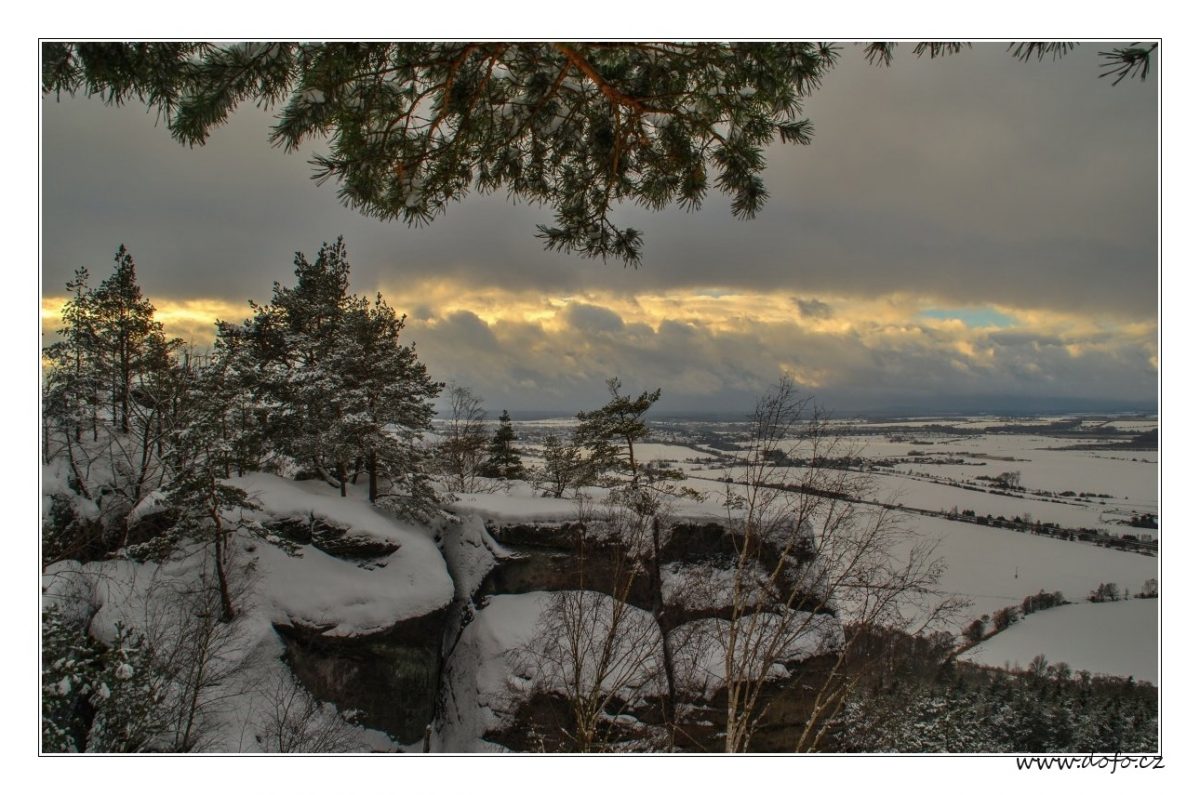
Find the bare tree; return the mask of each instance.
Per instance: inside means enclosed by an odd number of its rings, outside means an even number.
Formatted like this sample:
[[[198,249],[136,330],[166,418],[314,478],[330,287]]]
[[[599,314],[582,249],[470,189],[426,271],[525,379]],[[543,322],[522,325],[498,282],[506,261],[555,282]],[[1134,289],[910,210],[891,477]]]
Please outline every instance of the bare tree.
[[[470,493],[477,490],[480,469],[486,457],[488,440],[485,428],[485,413],[482,400],[467,387],[452,383],[447,391],[450,399],[450,414],[444,430],[444,439],[439,448],[442,468],[451,491]]]
[[[266,710],[263,722],[259,728],[258,738],[265,750],[274,753],[344,753],[360,750],[360,744],[356,743],[352,726],[346,722],[334,705],[318,701],[309,693],[292,673],[284,667],[260,691],[266,702]]]
[[[789,666],[818,655],[828,662],[822,678],[812,691],[808,717],[800,727],[795,751],[812,750],[821,740],[827,718],[838,710],[865,670],[847,670],[848,655],[859,640],[880,627],[918,632],[947,618],[958,603],[942,597],[935,589],[944,568],[932,543],[920,540],[884,508],[866,504],[873,490],[869,476],[847,467],[845,445],[810,399],[799,396],[793,383],[785,380],[759,401],[752,416],[750,444],[744,452],[739,475],[726,491],[735,558],[726,580],[728,618],[713,619],[691,642],[707,646],[700,654],[692,649],[691,660],[720,661],[718,670],[726,690],[725,751],[746,752],[773,696],[769,685],[787,674]]]
[[[544,738],[569,750],[586,753],[612,749],[620,742],[642,750],[670,747],[664,733],[628,714],[634,709],[650,705],[663,693],[664,681],[661,654],[661,634],[654,616],[630,604],[630,595],[639,576],[644,576],[643,561],[650,524],[648,518],[612,500],[598,510],[588,499],[581,499],[576,541],[577,587],[551,593],[530,642],[512,652],[511,662],[519,675],[531,682],[535,692],[565,700],[571,718],[567,724],[557,727],[560,738]],[[607,554],[612,583],[611,594],[588,589],[586,567],[603,565],[598,556]]]
[[[198,577],[164,579],[156,583],[146,594],[145,634],[165,695],[163,706],[167,731],[163,741],[164,749],[179,752],[204,751],[225,706],[258,686],[249,676],[252,666],[247,657],[251,642],[241,621],[225,619],[225,598],[227,594],[235,606],[245,599],[253,584],[249,569],[227,565],[229,591],[224,596],[216,578],[216,566],[210,558],[212,547],[200,547],[203,559]]]

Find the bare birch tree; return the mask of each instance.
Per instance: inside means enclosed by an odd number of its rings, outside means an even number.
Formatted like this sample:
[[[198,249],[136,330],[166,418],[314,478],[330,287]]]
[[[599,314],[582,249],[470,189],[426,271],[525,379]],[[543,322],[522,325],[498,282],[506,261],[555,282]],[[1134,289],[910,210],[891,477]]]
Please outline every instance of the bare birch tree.
[[[695,634],[692,641],[708,644],[703,653],[691,652],[691,660],[708,661],[707,675],[719,674],[727,693],[724,746],[725,752],[747,752],[773,697],[771,683],[788,675],[788,667],[811,657],[822,657],[828,664],[815,688],[795,745],[797,751],[813,750],[821,739],[827,718],[838,710],[863,672],[846,670],[848,655],[863,634],[880,627],[917,633],[947,617],[956,604],[935,590],[944,568],[933,543],[920,539],[885,508],[870,504],[873,486],[869,475],[849,468],[845,445],[810,399],[799,396],[794,384],[785,380],[759,401],[752,416],[750,443],[743,455],[741,471],[726,489],[735,560],[724,583],[730,616],[707,621],[707,631]]]
[[[361,744],[356,742],[353,727],[346,721],[333,704],[321,702],[309,693],[289,669],[283,668],[261,688],[260,692],[266,703],[265,714],[257,738],[267,752],[274,753],[303,753],[318,754],[345,753],[361,750]]]
[[[661,748],[667,741],[627,712],[661,698],[664,688],[660,632],[655,617],[629,603],[637,579],[645,574],[642,553],[649,543],[650,518],[612,500],[598,510],[587,499],[581,499],[576,545],[576,588],[551,593],[531,641],[515,653],[515,668],[533,683],[534,689],[566,700],[570,713],[570,724],[559,728],[564,749],[587,753],[612,749],[618,741],[633,742],[638,749]],[[605,565],[611,573],[611,594],[588,589],[585,567]],[[604,562],[597,559],[599,555],[609,556]]]
[[[450,413],[444,432],[444,439],[439,448],[439,456],[448,487],[453,491],[468,493],[477,491],[479,473],[486,457],[488,441],[484,421],[486,416],[482,400],[467,387],[452,383],[447,391],[450,399]]]

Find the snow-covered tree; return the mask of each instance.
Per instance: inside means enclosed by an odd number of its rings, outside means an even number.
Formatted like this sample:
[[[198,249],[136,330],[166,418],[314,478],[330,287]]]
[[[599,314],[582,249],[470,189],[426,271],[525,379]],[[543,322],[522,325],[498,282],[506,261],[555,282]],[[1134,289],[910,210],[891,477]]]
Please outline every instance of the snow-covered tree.
[[[378,295],[373,303],[349,292],[349,260],[341,237],[333,244],[323,244],[312,263],[300,252],[295,257],[296,284],[288,287],[276,283],[271,303],[254,306],[255,314],[240,325],[221,324],[219,345],[248,395],[244,399],[257,423],[257,447],[277,449],[299,468],[312,471],[341,490],[342,495],[360,470],[367,472],[371,500],[384,498],[383,479],[388,483],[386,497],[395,505],[421,514],[433,506],[433,494],[427,481],[431,463],[418,441],[431,426],[432,402],[442,387],[431,379],[412,346],[399,341],[405,321]]]
[[[87,625],[71,619],[59,605],[51,603],[42,612],[42,751],[46,753],[80,752],[101,753],[136,753],[163,749],[161,745],[166,727],[163,705],[166,699],[165,690],[144,636],[122,626],[116,627],[114,640],[107,647],[88,636]]]
[[[164,444],[175,423],[182,374],[174,359],[181,342],[166,337],[150,302],[142,297],[132,257],[123,245],[117,250],[115,271],[95,289],[88,288],[86,270],[81,269],[69,285],[70,295],[62,314],[61,339],[47,349],[44,390],[44,460],[53,467],[66,469],[65,487],[74,506],[60,516],[63,521],[48,527],[50,546],[61,546],[51,556],[105,553],[129,541],[133,513],[144,512],[145,504],[162,485]],[[86,527],[86,533],[57,531]],[[89,517],[87,522],[76,521],[81,516]]]
[[[333,368],[341,388],[340,409],[333,432],[347,441],[356,474],[361,466],[368,475],[368,498],[419,515],[434,504],[428,478],[433,469],[432,455],[421,443],[424,432],[432,427],[433,403],[442,385],[431,380],[413,345],[404,345],[399,338],[405,322],[378,294],[373,303],[356,297],[346,313],[340,331]]]
[[[82,443],[84,429],[88,428],[94,439],[97,432],[97,410],[101,387],[97,362],[97,347],[94,309],[87,268],[79,268],[66,286],[69,296],[60,312],[61,326],[58,332],[60,339],[46,347],[42,355],[46,364],[45,373],[43,420],[43,457],[48,463],[59,440],[51,434],[62,434],[61,442],[70,453],[74,450],[69,446]]]
[[[521,459],[516,447],[516,435],[512,425],[511,418],[507,410],[503,410],[499,418],[497,427],[488,446],[488,457],[483,466],[484,475],[510,480],[521,479],[525,473]]]
[[[227,623],[234,619],[236,612],[230,584],[229,568],[232,562],[231,538],[240,526],[241,511],[257,508],[244,490],[228,483],[230,447],[223,437],[220,421],[226,407],[219,387],[220,369],[215,366],[199,373],[192,381],[187,392],[184,419],[172,437],[168,459],[170,474],[167,490],[167,501],[176,516],[170,539],[189,539],[204,542],[211,552],[220,608],[220,621]]]

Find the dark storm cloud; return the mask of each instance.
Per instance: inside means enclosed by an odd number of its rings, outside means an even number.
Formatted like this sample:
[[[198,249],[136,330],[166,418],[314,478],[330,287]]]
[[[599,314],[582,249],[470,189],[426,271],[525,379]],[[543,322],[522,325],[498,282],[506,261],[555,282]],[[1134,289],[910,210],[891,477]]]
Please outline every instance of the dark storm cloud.
[[[333,185],[312,186],[305,154],[288,155],[267,146],[267,114],[244,109],[204,147],[186,151],[139,108],[107,109],[94,100],[44,101],[44,276],[52,291],[81,263],[102,271],[117,244],[125,241],[138,259],[147,291],[159,295],[213,295],[232,299],[268,295],[271,281],[290,278],[293,250],[313,252],[322,241],[346,235],[359,289],[420,277],[459,278],[467,284],[566,291],[598,288],[627,294],[693,285],[806,290],[868,296],[903,290],[955,300],[1103,311],[1150,317],[1156,302],[1156,94],[1154,82],[1113,87],[1096,79],[1099,44],[1083,45],[1061,63],[1018,63],[998,45],[981,45],[955,58],[921,61],[900,55],[889,69],[870,67],[852,47],[805,108],[817,131],[811,147],[772,147],[765,179],[773,196],[757,221],[732,220],[725,197],[713,193],[700,213],[621,211],[622,220],[646,231],[645,265],[637,271],[543,252],[532,234],[549,210],[512,206],[502,197],[472,198],[424,229],[366,219],[339,205]]]
[[[473,313],[465,310],[451,313],[442,321],[438,325],[448,337],[452,337],[464,352],[485,351],[495,351],[498,346],[497,340],[489,326]]]
[[[802,318],[827,319],[833,316],[832,308],[827,304],[817,299],[807,299],[795,298],[794,301]]]
[[[576,329],[586,332],[613,332],[621,330],[625,325],[623,319],[615,312],[607,308],[585,304],[571,304],[566,311],[566,321]]]

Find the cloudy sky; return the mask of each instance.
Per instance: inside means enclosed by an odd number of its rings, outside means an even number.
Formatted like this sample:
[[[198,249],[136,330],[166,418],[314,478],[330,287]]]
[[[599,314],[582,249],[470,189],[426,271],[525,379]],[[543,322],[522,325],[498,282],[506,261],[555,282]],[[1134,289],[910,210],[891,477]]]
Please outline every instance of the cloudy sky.
[[[473,197],[424,229],[366,219],[339,205],[335,186],[312,184],[307,152],[287,155],[267,145],[269,113],[246,108],[199,149],[181,148],[143,107],[110,108],[87,98],[44,100],[42,122],[42,296],[49,326],[73,269],[86,264],[97,281],[108,273],[116,245],[125,243],[138,263],[140,281],[168,329],[203,346],[211,340],[213,319],[241,320],[248,299],[269,300],[272,282],[291,280],[293,252],[314,253],[322,241],[345,236],[356,292],[379,292],[409,317],[407,335],[437,378],[471,386],[493,410],[574,411],[600,402],[606,377],[617,375],[632,389],[664,387],[663,408],[673,411],[739,411],[782,374],[791,375],[834,410],[977,410],[990,408],[1154,404],[1157,392],[1158,82],[1112,85],[1100,79],[1096,42],[1055,63],[1017,63],[998,45],[979,45],[958,57],[929,61],[900,56],[889,69],[870,67],[851,49],[805,108],[817,131],[813,145],[773,147],[765,177],[772,197],[757,220],[737,221],[716,192],[698,213],[628,211],[622,221],[645,232],[644,263],[638,270],[546,252],[532,234],[551,212],[510,203],[503,196]]]

